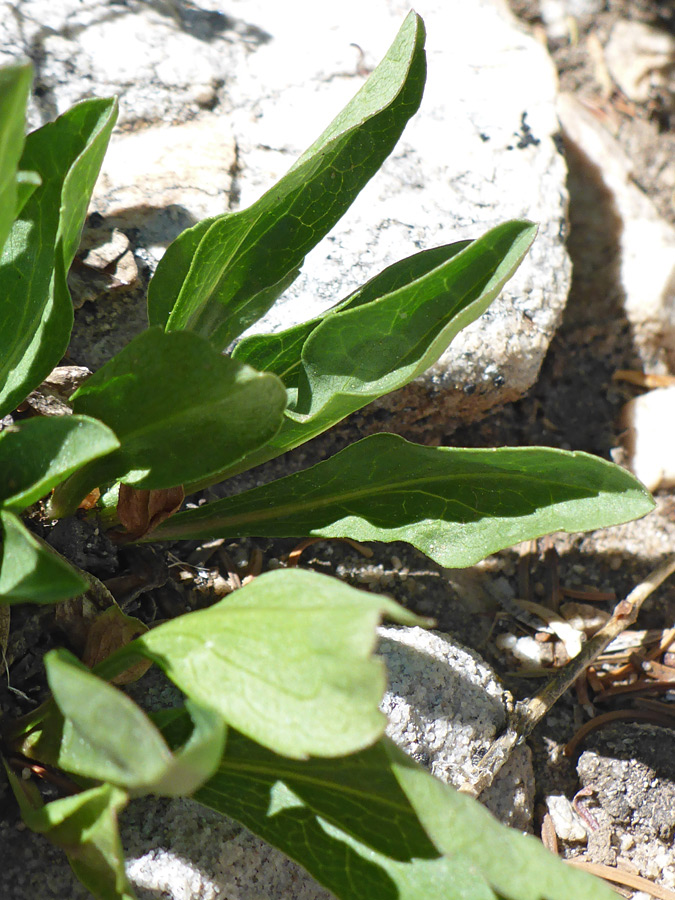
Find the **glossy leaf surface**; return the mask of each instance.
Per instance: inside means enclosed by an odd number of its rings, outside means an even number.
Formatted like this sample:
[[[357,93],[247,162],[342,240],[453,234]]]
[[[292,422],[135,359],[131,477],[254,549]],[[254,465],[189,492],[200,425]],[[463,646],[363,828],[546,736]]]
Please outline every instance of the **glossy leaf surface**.
[[[494,900],[499,897],[528,900],[611,900],[612,891],[600,882],[563,865],[537,841],[500,825],[480,804],[440,783],[385,739],[365,751],[336,760],[289,761],[259,748],[240,735],[232,734],[218,773],[197,792],[194,799],[224,814],[232,816],[305,867],[322,884],[342,900]]]
[[[77,248],[89,201],[117,114],[115,100],[88,100],[77,105],[51,123],[28,135],[20,164],[21,168],[38,174],[42,182],[28,198],[7,239],[0,261],[0,416],[10,411],[58,365],[67,347],[73,320],[72,305],[66,282],[66,274]]]
[[[189,332],[166,333],[154,327],[136,337],[118,355],[94,374],[71,398],[75,411],[101,420],[115,432],[121,444],[120,449],[84,469],[55,493],[53,506],[58,515],[68,511],[92,488],[114,478],[147,489],[169,488],[217,471],[269,440],[279,427],[287,397],[281,382],[272,374],[259,373],[218,353],[205,340]]]
[[[0,506],[18,512],[34,503],[46,494],[56,485],[90,461],[103,456],[119,447],[119,442],[112,431],[100,422],[83,416],[53,416],[34,418],[19,422],[0,433]]]
[[[339,313],[371,303],[418,280],[445,263],[467,247],[472,241],[463,241],[423,251],[399,261],[388,267],[342,301],[321,315],[280,332],[253,335],[243,339],[234,348],[233,357],[258,369],[273,372],[281,378],[294,400],[297,401],[297,388],[303,372],[302,349],[310,335],[327,319]]]
[[[248,209],[218,217],[206,230],[201,223],[179,237],[163,256],[149,288],[149,322],[164,325],[170,330],[191,329],[210,340],[221,350],[265,313],[297,273],[307,252],[333,227],[392,150],[409,118],[419,107],[425,80],[424,31],[420,17],[410,12],[388,53],[355,97],[289,171],[275,186]]]
[[[52,603],[74,597],[86,591],[89,585],[61,556],[51,550],[29,531],[19,518],[8,510],[0,510],[0,520],[3,530],[2,562],[0,568],[0,603]]]
[[[535,236],[536,228],[531,222],[510,221],[493,229],[477,240],[439,247],[394,264],[324,317],[277,334],[260,336],[242,341],[232,356],[276,373],[283,379],[289,393],[289,404],[282,427],[271,443],[226,474],[231,475],[285,452],[317,435],[376,398],[406,385],[433,364],[462,329],[483,314],[521,262]]]
[[[26,107],[30,91],[32,76],[32,66],[28,64],[20,64],[0,68],[0,251],[1,251],[23,199],[23,190],[20,195],[18,183],[18,169],[24,141]]]
[[[379,434],[363,439],[316,466],[252,490],[177,514],[153,532],[152,539],[252,536],[300,536],[349,537],[357,540],[406,541],[446,567],[469,566],[497,550],[555,531],[585,531],[624,522],[648,513],[655,505],[647,491],[628,471],[591,455],[544,448],[464,449],[420,446],[391,434]]]
[[[189,698],[218,710],[226,722],[271,749],[293,758],[341,755],[369,745],[383,732],[385,720],[378,707],[386,683],[383,662],[371,656],[375,641],[375,628],[383,615],[400,622],[417,625],[421,621],[385,597],[366,594],[331,578],[300,570],[266,573],[214,606],[167,622],[135,640],[127,649],[150,657]]]

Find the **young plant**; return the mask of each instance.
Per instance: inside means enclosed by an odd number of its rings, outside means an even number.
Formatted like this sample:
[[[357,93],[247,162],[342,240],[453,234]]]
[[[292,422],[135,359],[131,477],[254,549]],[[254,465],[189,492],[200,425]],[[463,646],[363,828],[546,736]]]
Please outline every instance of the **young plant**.
[[[52,518],[72,514],[93,488],[101,488],[100,521],[138,540],[256,536],[348,536],[360,540],[407,541],[444,566],[468,566],[498,549],[554,531],[584,531],[647,514],[653,501],[631,474],[594,456],[543,448],[476,450],[418,446],[389,433],[370,436],[306,471],[223,500],[171,515],[183,496],[277,456],[326,430],[373,399],[406,384],[435,362],[459,330],[482,314],[517,268],[536,234],[534,224],[508,221],[479,238],[426,250],[394,264],[319,317],[283,332],[240,339],[230,356],[223,351],[264,314],[296,276],[309,249],[329,231],[386,158],[421,101],[425,77],[424,24],[411,12],[388,53],[361,90],[282,179],[249,208],[209,219],[184,232],[168,249],[149,284],[149,327],[81,386],[71,398],[73,415],[8,421],[0,436],[0,517],[3,529],[0,610],[17,603],[54,603],[98,588],[95,578],[74,569],[31,531],[19,515],[28,508]],[[27,825],[63,847],[77,876],[98,898],[132,898],[117,830],[117,814],[135,795],[185,795],[237,819],[292,857],[342,900],[488,898],[564,900],[613,896],[602,884],[557,862],[537,841],[501,827],[479,804],[436,780],[384,737],[385,720],[378,708],[386,682],[383,663],[372,654],[381,617],[405,624],[427,624],[385,597],[367,594],[315,573],[289,570],[266,573],[228,599],[147,630],[111,604],[94,624],[119,647],[90,669],[64,648],[45,655],[51,698],[36,711],[4,727],[1,747],[7,774]],[[116,116],[115,100],[87,100],[28,136],[21,151],[30,67],[14,66],[0,71],[0,404],[0,416],[10,416],[64,356],[74,318],[65,276],[75,254],[89,199]],[[147,715],[113,683],[133,678],[150,664],[156,664],[186,696],[184,707]],[[72,792],[45,803],[37,784],[18,775],[15,761],[59,773]],[[53,491],[46,508],[35,505]]]

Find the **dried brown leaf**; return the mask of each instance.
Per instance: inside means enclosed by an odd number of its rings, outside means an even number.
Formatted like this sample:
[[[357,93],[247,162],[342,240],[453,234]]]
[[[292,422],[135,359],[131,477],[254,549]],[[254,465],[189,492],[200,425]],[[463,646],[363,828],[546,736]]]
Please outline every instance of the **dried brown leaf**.
[[[182,486],[172,488],[153,490],[139,489],[121,483],[117,507],[117,516],[127,532],[121,538],[126,541],[135,540],[147,534],[172,515],[180,508],[184,498],[184,491]]]
[[[125,614],[115,605],[98,614],[88,631],[82,661],[91,668],[108,657],[114,652],[148,630],[147,626],[138,619]],[[152,664],[149,660],[142,660],[113,679],[113,683],[126,684],[136,681],[145,673]]]

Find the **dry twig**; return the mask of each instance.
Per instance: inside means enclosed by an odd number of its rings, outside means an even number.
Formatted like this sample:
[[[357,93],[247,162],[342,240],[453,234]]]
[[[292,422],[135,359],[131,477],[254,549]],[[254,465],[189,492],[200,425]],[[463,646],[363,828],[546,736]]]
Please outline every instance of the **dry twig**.
[[[634,588],[626,598],[618,603],[611,618],[582,648],[580,652],[565,666],[557,672],[543,688],[529,700],[518,702],[510,715],[506,730],[493,744],[478,766],[478,773],[473,782],[464,784],[459,790],[475,797],[492,784],[497,773],[508,760],[516,746],[523,743],[538,723],[588,666],[593,664],[597,658],[618,635],[635,622],[643,603],[675,570],[675,554],[648,575],[646,579]]]

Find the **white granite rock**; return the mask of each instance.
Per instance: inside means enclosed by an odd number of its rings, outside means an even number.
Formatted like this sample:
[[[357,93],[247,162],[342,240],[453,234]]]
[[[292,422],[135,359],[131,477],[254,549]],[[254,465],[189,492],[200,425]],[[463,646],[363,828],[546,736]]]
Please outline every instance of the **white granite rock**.
[[[404,0],[344,0],[336,16],[328,16],[323,5],[303,0],[233,0],[225,7],[217,0],[203,0],[199,6],[179,0],[112,4],[99,0],[11,0],[12,13],[0,21],[1,60],[27,53],[36,61],[36,102],[30,118],[37,125],[85,96],[118,93],[125,135],[116,136],[108,171],[121,179],[121,197],[137,214],[135,249],[140,262],[151,270],[162,247],[182,228],[206,213],[249,203],[277,179],[360,87],[367,71],[384,55],[409,8]],[[494,405],[517,398],[532,385],[565,303],[571,271],[564,246],[566,206],[565,165],[555,146],[555,70],[544,48],[519,28],[503,0],[422,0],[415,6],[427,23],[429,72],[423,105],[389,160],[326,241],[308,256],[304,271],[266,321],[265,328],[282,328],[329,306],[389,264],[420,249],[479,235],[506,218],[527,217],[540,223],[540,233],[524,265],[486,315],[457,338],[449,353],[425,376],[394,397],[379,401],[390,413],[390,427],[429,435],[447,433],[455,416],[474,417]],[[140,320],[123,304],[111,302],[109,318],[138,329]],[[129,186],[140,181],[145,185],[144,209],[129,205]],[[102,200],[100,187],[93,209],[107,216],[120,207]],[[186,166],[183,135],[192,135],[193,157]],[[109,180],[103,191],[113,197],[115,184]],[[132,212],[124,223],[130,234],[134,227]],[[127,159],[130,169],[120,172],[119,158]],[[78,363],[101,364],[78,356]],[[97,319],[108,312],[103,302]]]
[[[675,386],[671,386],[649,391],[628,402],[622,410],[622,445],[627,455],[627,462],[631,470],[650,491],[675,486],[675,456],[673,450],[675,446]]]
[[[507,709],[512,700],[491,669],[476,653],[443,634],[418,628],[382,627],[378,651],[386,661],[388,673],[388,687],[382,706],[389,719],[387,734],[406,752],[442,780],[456,788],[475,779],[477,764],[506,723]],[[503,822],[522,831],[531,829],[534,798],[533,772],[529,749],[524,746],[517,749],[480,800]]]
[[[30,119],[33,127],[42,124],[85,97],[117,94],[120,98],[120,126],[133,127],[143,124],[191,120],[200,108],[217,104],[217,92],[252,49],[270,39],[270,35],[245,20],[226,14],[218,0],[201,0],[199,5],[179,0],[159,0],[150,4],[141,0],[116,3],[99,0],[9,0],[0,22],[0,64],[25,55],[34,61],[36,70],[35,93]]]
[[[222,213],[232,189],[236,157],[236,145],[226,116],[204,112],[200,117],[180,124],[161,124],[131,132],[116,132],[111,140],[92,199],[91,209],[107,220],[113,219],[118,228],[135,229],[135,239],[147,252],[154,265],[159,261],[166,247],[181,231],[202,219]]]

